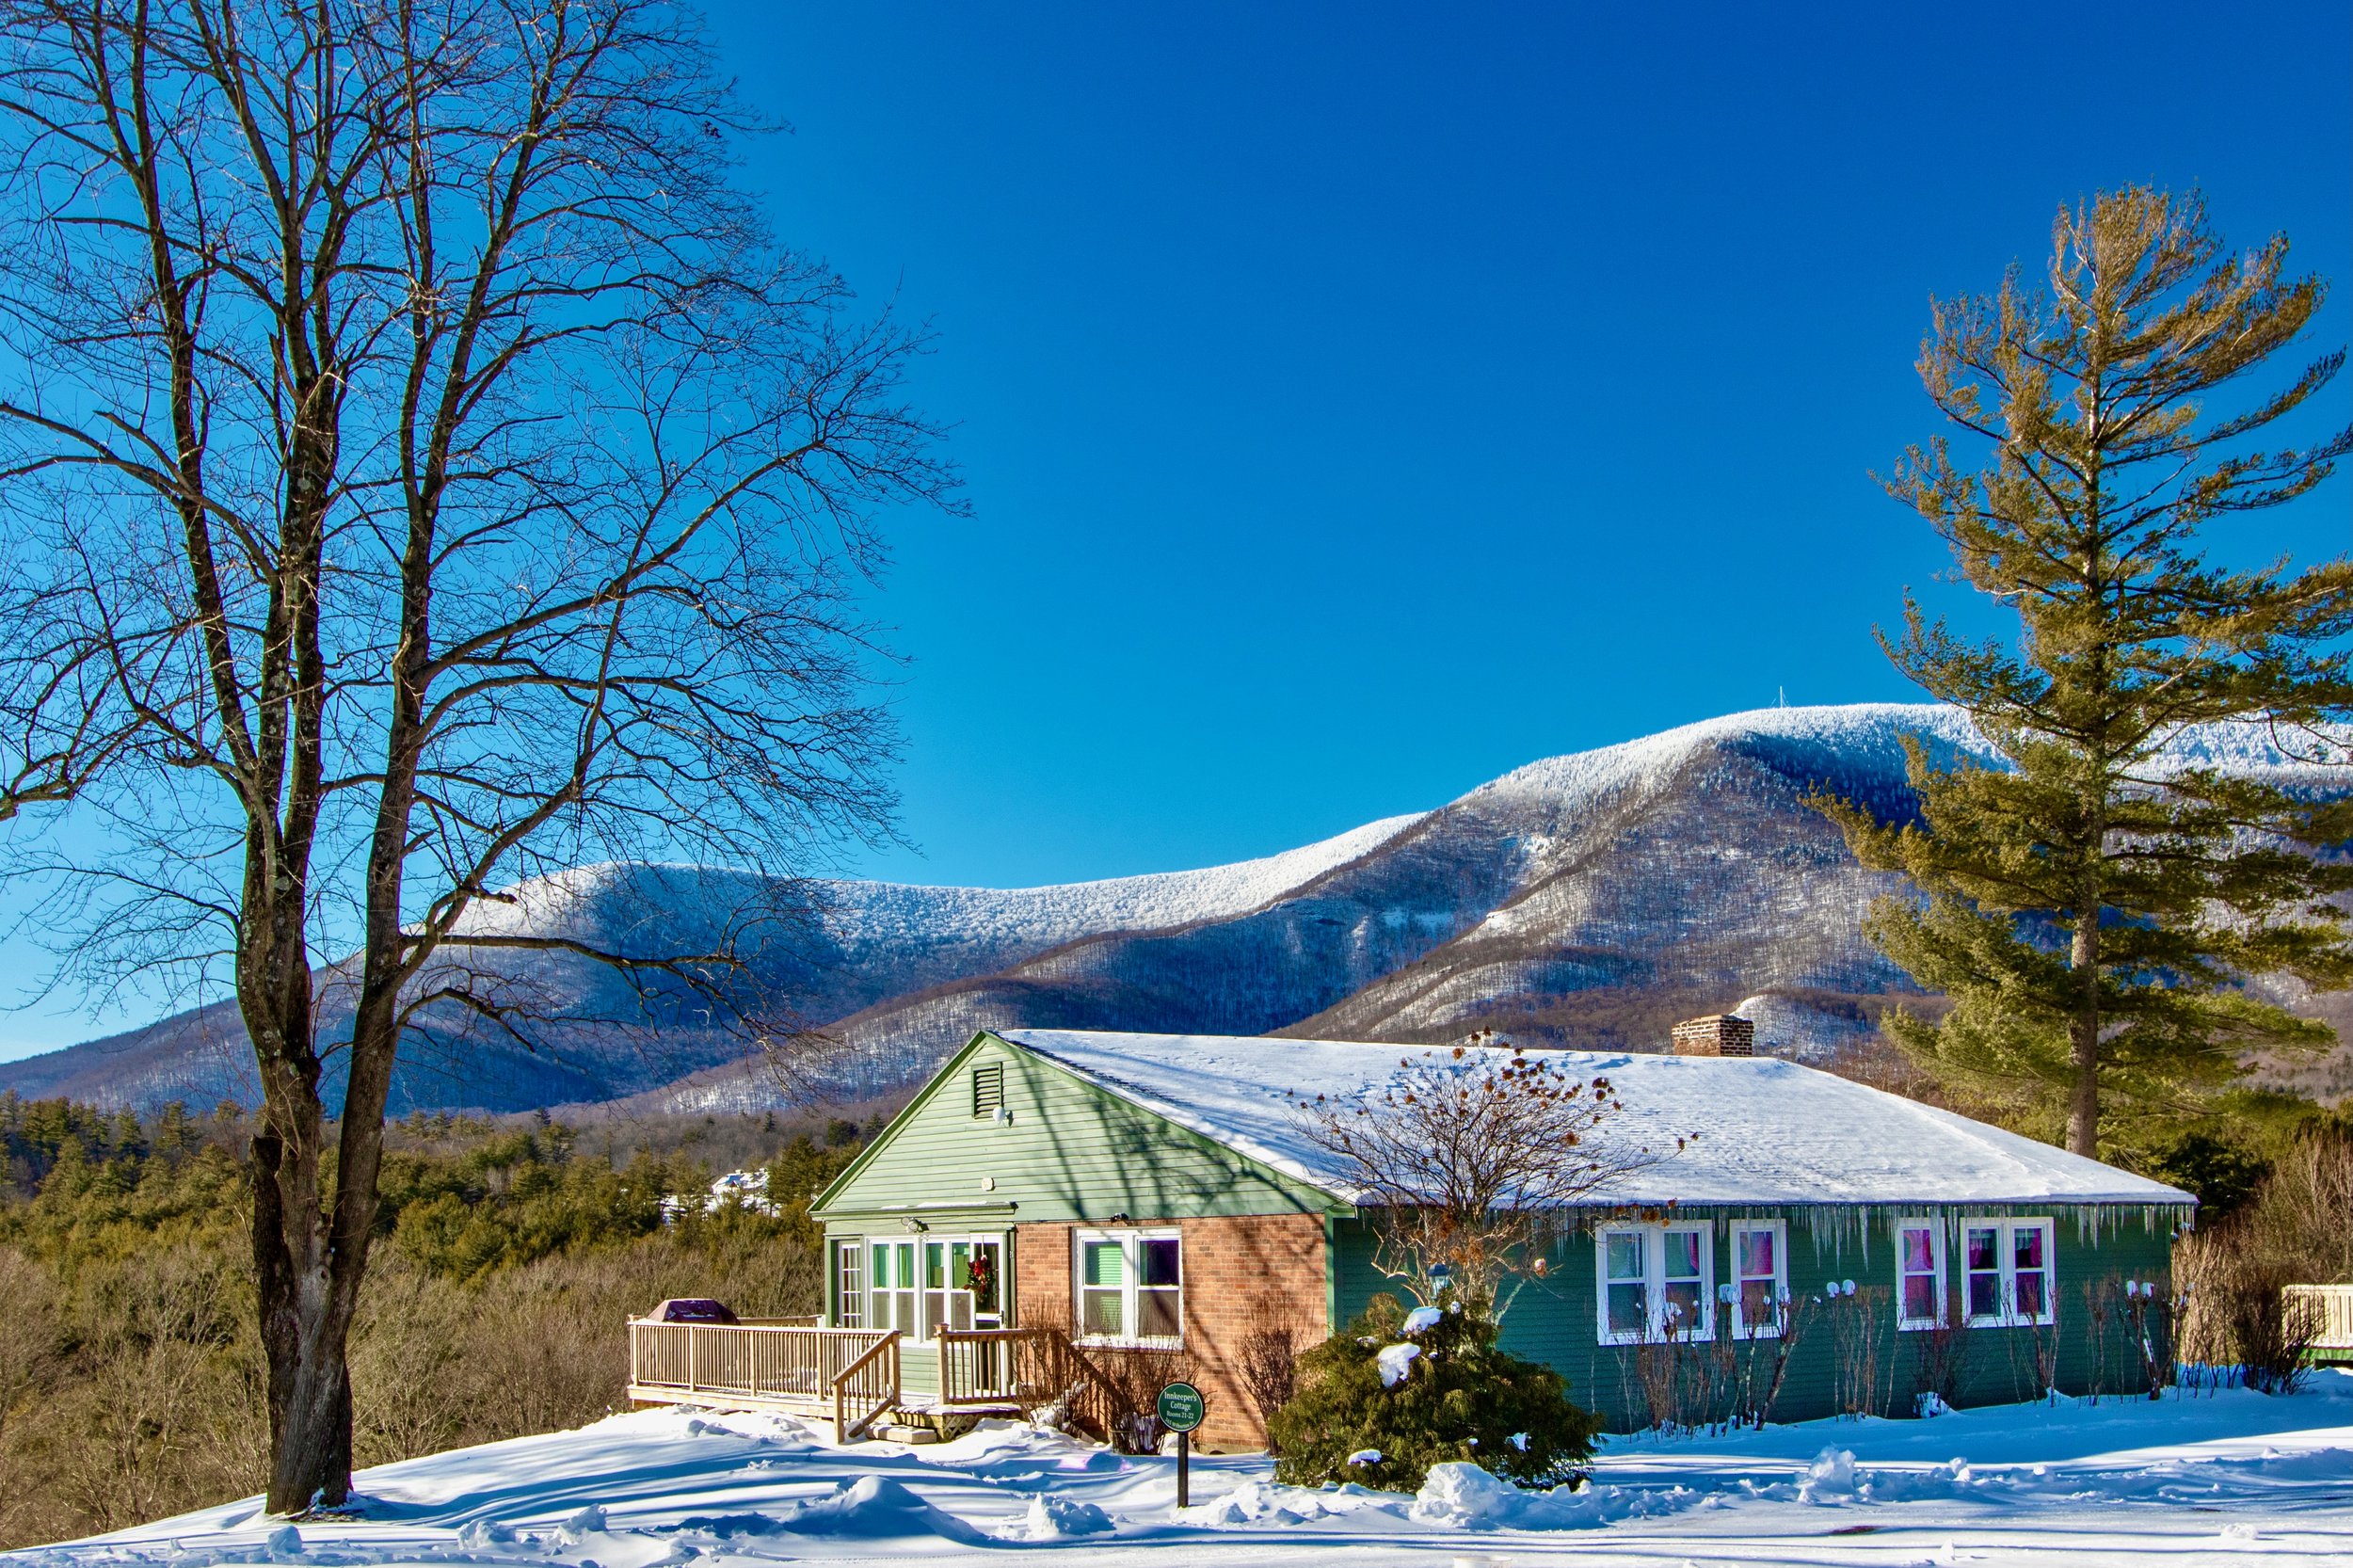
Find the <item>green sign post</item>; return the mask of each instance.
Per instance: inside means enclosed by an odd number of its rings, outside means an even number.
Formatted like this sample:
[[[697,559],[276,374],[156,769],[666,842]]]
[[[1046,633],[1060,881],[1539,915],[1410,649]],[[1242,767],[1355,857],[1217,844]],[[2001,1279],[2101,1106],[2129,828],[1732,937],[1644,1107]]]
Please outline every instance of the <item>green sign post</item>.
[[[1189,1506],[1189,1464],[1191,1433],[1202,1424],[1206,1412],[1206,1401],[1200,1390],[1190,1383],[1176,1382],[1164,1385],[1157,1398],[1156,1412],[1160,1424],[1177,1434],[1176,1506],[1181,1509]]]

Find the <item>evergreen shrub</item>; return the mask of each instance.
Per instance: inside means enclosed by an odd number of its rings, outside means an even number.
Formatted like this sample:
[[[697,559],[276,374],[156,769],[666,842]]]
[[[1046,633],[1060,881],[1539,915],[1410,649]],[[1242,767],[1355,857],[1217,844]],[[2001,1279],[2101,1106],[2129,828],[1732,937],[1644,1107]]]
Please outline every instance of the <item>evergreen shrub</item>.
[[[1307,1486],[1351,1481],[1389,1490],[1418,1490],[1432,1465],[1465,1461],[1520,1484],[1548,1488],[1580,1477],[1600,1422],[1567,1398],[1566,1383],[1554,1369],[1498,1349],[1498,1327],[1484,1302],[1449,1299],[1435,1323],[1408,1336],[1406,1310],[1395,1296],[1382,1293],[1349,1327],[1299,1358],[1297,1394],[1269,1422],[1280,1482]],[[1382,1351],[1402,1345],[1417,1347],[1394,1385],[1384,1385]],[[1349,1461],[1377,1451],[1378,1460]]]

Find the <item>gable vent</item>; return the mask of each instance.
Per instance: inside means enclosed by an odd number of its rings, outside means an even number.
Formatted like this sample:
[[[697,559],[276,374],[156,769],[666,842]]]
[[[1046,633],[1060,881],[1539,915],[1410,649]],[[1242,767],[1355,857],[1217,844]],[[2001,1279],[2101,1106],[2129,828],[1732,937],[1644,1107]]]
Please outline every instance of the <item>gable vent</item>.
[[[986,1064],[971,1068],[972,1114],[975,1119],[994,1119],[1002,1112],[1004,1102],[1003,1069],[1002,1064]]]

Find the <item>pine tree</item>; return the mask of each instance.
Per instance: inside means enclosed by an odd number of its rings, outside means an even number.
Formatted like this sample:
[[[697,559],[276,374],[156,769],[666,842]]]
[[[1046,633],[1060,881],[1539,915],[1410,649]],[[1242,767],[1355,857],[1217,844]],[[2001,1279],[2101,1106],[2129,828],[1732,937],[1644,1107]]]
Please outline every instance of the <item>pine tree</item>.
[[[1497,1324],[1482,1299],[1448,1296],[1444,1306],[1409,1317],[1396,1296],[1382,1292],[1343,1330],[1300,1358],[1297,1393],[1268,1422],[1280,1482],[1305,1487],[1355,1481],[1387,1490],[1417,1491],[1434,1464],[1468,1462],[1526,1486],[1553,1487],[1582,1475],[1601,1422],[1569,1400],[1567,1383],[1555,1368],[1499,1349]]]
[[[1903,872],[1927,898],[1881,900],[1867,926],[1882,952],[1954,1005],[1939,1022],[1908,1011],[1890,1016],[1891,1033],[1939,1076],[2000,1087],[2064,1118],[2069,1149],[2097,1154],[2106,1110],[2163,1116],[2186,1112],[2258,1048],[2325,1045],[2330,1031],[2249,993],[2248,980],[2272,975],[2329,987],[2353,981],[2344,913],[2325,901],[2353,885],[2353,870],[2313,852],[2353,837],[2353,811],[2278,780],[2200,764],[2168,744],[2187,726],[2237,720],[2312,762],[2340,766],[2353,672],[2340,641],[2353,627],[2353,560],[2232,571],[2201,554],[2201,530],[2304,496],[2353,444],[2353,430],[2264,451],[2256,441],[2330,382],[2345,356],[2325,354],[2281,383],[2251,376],[2301,335],[2324,295],[2318,279],[2287,277],[2285,237],[2233,256],[2209,227],[2201,199],[2130,188],[2058,213],[2046,290],[2030,289],[2014,265],[1996,296],[1937,303],[1918,368],[1929,396],[1954,425],[1993,446],[1982,469],[1966,470],[1944,437],[1911,450],[1887,485],[1945,538],[1964,579],[2018,614],[2016,642],[1970,643],[1907,596],[1903,635],[1881,640],[1894,663],[1930,693],[1967,711],[1999,759],[1936,758],[1915,742],[1909,761],[1919,818],[1891,823],[1852,803],[1823,801],[1865,866]]]

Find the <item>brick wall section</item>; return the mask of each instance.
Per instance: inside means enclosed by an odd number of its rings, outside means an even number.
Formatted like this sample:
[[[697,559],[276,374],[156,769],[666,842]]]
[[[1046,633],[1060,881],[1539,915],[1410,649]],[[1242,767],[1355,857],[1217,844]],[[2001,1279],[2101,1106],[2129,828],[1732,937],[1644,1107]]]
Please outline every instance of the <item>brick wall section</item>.
[[[1185,1343],[1209,1408],[1194,1442],[1209,1449],[1256,1449],[1265,1446],[1264,1425],[1239,1381],[1235,1368],[1245,1334],[1264,1314],[1286,1316],[1299,1325],[1301,1350],[1328,1336],[1325,1240],[1322,1218],[1312,1213],[1137,1221],[1139,1226],[1176,1224],[1183,1242]],[[1071,1280],[1072,1225],[1020,1224],[1016,1226],[1015,1310],[1032,1321],[1070,1322],[1076,1307]]]

